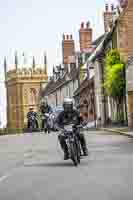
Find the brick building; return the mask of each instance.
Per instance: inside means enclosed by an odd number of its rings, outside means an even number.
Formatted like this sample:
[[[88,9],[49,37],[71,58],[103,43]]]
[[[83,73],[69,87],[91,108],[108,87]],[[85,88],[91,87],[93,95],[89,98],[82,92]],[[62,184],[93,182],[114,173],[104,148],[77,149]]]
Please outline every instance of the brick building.
[[[133,62],[130,61],[133,59],[133,2],[132,0],[128,0],[127,12],[128,24],[127,23],[128,29],[128,57],[129,63],[127,67],[127,84],[128,100],[128,117],[129,127],[133,128]]]
[[[63,33],[62,48],[63,62],[63,64],[69,64],[71,62],[70,59],[70,58],[74,58],[75,52],[75,43],[73,39],[72,35],[64,35]],[[72,61],[75,63],[75,60]]]
[[[74,91],[78,88],[78,71],[75,64],[67,64],[69,65],[65,65],[64,69],[63,66],[61,67],[61,65],[54,68],[54,72],[50,82],[48,84],[44,90],[43,89],[41,95],[42,97],[47,96],[48,98],[49,104],[53,106],[59,106],[63,104],[63,101],[65,97],[71,97],[72,99]],[[63,73],[61,69],[62,68],[63,68]]]
[[[90,26],[90,22],[87,22],[85,26],[85,23],[83,22],[82,21],[81,26],[79,31],[79,35],[80,43],[79,41],[80,45],[80,52],[88,52],[92,47],[92,39],[93,41],[92,36],[92,28]]]

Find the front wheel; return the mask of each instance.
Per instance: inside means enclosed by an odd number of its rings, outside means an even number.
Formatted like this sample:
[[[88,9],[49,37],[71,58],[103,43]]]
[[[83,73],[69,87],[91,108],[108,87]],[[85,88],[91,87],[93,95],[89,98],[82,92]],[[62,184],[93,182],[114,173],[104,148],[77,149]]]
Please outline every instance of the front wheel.
[[[71,158],[75,166],[77,166],[79,162],[77,153],[77,149],[75,143],[71,143],[70,147],[71,153]]]
[[[80,144],[77,138],[76,143],[76,145],[77,149],[76,147],[77,153],[78,164],[79,162],[80,164],[81,152],[80,148]]]

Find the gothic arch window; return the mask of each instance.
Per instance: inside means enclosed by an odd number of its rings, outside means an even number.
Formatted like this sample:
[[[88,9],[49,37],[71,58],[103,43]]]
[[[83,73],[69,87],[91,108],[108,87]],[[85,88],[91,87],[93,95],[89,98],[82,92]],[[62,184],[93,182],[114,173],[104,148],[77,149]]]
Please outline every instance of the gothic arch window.
[[[32,104],[36,104],[37,102],[37,92],[35,88],[30,88],[30,92],[31,102]]]

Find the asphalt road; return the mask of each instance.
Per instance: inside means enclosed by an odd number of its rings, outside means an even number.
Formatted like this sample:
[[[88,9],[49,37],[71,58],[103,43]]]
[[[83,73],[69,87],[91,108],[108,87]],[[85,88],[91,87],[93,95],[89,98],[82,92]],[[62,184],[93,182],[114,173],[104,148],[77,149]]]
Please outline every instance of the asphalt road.
[[[63,155],[57,141],[57,137],[55,133],[48,135],[38,134],[40,133],[15,136],[1,136],[0,139],[0,200],[74,200],[128,200],[133,200],[133,139],[124,136],[107,134],[100,132],[90,132],[86,134],[89,157],[82,159],[81,163],[77,168],[73,166],[71,160],[67,161],[63,161]]]

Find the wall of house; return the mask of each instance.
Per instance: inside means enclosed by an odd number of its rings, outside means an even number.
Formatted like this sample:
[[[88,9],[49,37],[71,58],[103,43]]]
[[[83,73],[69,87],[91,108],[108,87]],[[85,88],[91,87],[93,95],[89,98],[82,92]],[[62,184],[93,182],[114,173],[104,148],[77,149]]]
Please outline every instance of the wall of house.
[[[94,65],[95,73],[95,81],[94,85],[95,91],[95,101],[96,111],[97,125],[103,125],[109,122],[109,118],[112,118],[112,114],[111,109],[109,98],[105,96],[103,89],[103,79],[102,81],[103,72],[104,64],[101,62],[102,61],[97,59],[93,64]]]
[[[101,66],[99,62],[97,61],[94,62],[95,76],[95,80],[94,78],[95,82],[94,86],[95,88],[95,98],[96,102],[95,100],[96,107],[96,111],[97,115],[96,118],[97,116],[98,125],[104,124],[104,115],[102,107],[102,96],[101,96],[102,94],[101,85],[102,87],[101,83],[102,85],[101,80],[101,72],[102,74],[101,70]]]

